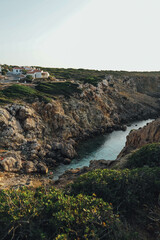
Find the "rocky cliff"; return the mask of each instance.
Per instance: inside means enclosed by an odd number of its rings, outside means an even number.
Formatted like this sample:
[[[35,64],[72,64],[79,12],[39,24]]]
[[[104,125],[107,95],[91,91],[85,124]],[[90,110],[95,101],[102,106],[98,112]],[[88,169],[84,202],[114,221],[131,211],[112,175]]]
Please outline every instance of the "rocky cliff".
[[[154,88],[146,87],[147,91],[142,88],[145,91],[140,91],[139,86],[139,79],[114,78],[109,76],[104,80],[99,82],[97,86],[90,84],[79,84],[80,93],[76,93],[67,98],[62,95],[55,97],[48,103],[41,102],[37,100],[29,104],[23,101],[16,100],[11,104],[5,105],[0,107],[0,158],[1,156],[0,165],[4,171],[24,171],[28,173],[35,172],[46,173],[48,170],[48,166],[54,167],[61,162],[68,164],[76,155],[76,144],[83,139],[99,134],[116,129],[126,129],[122,124],[138,119],[145,119],[151,117],[158,117],[160,109],[159,100],[153,94]],[[155,79],[155,86],[158,84],[157,79]]]
[[[119,158],[129,153],[134,150],[139,148],[147,144],[153,143],[160,142],[160,120],[158,117],[158,119],[137,130],[132,130],[128,136],[127,135],[127,140],[124,148],[121,152],[118,157]]]

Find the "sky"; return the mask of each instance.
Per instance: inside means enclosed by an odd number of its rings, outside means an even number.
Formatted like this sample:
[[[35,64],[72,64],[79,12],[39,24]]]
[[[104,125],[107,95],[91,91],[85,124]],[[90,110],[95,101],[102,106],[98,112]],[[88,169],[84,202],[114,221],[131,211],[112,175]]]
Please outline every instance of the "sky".
[[[160,0],[78,0],[0,0],[0,63],[12,65],[29,65],[55,67],[109,70],[148,71],[160,71],[160,33],[159,29],[160,19]]]

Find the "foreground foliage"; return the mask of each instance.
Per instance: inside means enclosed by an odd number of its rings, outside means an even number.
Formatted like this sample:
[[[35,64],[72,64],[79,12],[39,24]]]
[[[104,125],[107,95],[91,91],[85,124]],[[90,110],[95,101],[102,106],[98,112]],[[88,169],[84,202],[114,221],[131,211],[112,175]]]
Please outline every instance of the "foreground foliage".
[[[83,239],[94,240],[104,239],[113,240],[128,240],[143,239],[158,240],[160,236],[160,168],[151,166],[159,166],[159,144],[152,144],[144,147],[139,150],[131,156],[131,169],[117,170],[106,169],[89,172],[81,176],[63,190],[57,190],[51,187],[50,189],[40,188],[35,190],[26,188],[15,190],[8,190],[0,191],[0,239],[9,240],[29,240],[27,239],[36,240],[79,240]],[[142,166],[142,168],[134,168],[134,166]]]
[[[20,190],[16,190],[2,191],[0,194],[0,239],[47,239],[45,240],[54,239],[124,239],[128,239],[128,232],[123,232],[124,228],[119,220],[119,216],[113,213],[112,206],[101,199],[98,199],[94,196],[85,196],[81,194],[75,197],[66,195],[59,190],[51,189],[47,191],[43,188],[33,191],[25,188]]]
[[[145,204],[149,204],[154,206],[158,201],[158,197],[160,192],[160,168],[153,168],[143,167],[145,168],[131,170],[127,169],[123,170],[111,170],[107,169],[101,170],[96,170],[83,175],[76,179],[74,183],[71,186],[71,193],[75,195],[81,193],[91,195],[94,193],[105,201],[113,203],[114,210],[119,211],[126,216],[130,216],[134,214],[136,210],[140,208]]]

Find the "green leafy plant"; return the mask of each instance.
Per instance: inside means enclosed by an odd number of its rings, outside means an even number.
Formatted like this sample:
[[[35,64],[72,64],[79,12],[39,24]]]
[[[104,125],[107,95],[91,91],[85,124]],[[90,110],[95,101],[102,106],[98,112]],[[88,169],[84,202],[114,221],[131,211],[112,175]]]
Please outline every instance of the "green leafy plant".
[[[129,168],[133,169],[131,168],[144,167],[142,166],[146,165],[150,167],[153,167],[160,166],[160,143],[152,143],[154,144],[149,144],[142,147],[130,156],[127,161],[125,167]]]
[[[53,239],[123,239],[127,239],[128,233],[123,226],[119,219],[119,216],[113,213],[112,205],[104,202],[102,199],[98,199],[95,195],[87,196],[80,194],[75,197],[66,195],[61,191],[52,188],[46,191],[43,187],[35,191],[25,188],[18,190],[1,191],[0,194],[0,237],[5,239],[47,239],[45,240]]]
[[[141,208],[144,203],[154,205],[157,201],[160,190],[160,168],[145,168],[131,170],[127,169],[123,170],[110,170],[106,169],[102,170],[96,170],[88,173],[81,176],[77,179],[75,181],[71,186],[71,191],[70,189],[71,194],[75,195],[80,193],[88,195],[92,195],[94,193],[105,201],[107,202],[111,202],[115,211],[119,211],[125,215],[130,217],[137,209]]]

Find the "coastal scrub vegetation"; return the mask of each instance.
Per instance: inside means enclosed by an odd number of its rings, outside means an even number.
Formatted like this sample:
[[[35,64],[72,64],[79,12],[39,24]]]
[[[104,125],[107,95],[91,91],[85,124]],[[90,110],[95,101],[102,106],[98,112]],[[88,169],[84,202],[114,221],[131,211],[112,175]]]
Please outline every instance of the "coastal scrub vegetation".
[[[142,147],[130,156],[127,161],[125,167],[130,168],[142,167],[146,165],[146,166],[153,167],[160,166],[160,143],[151,143],[153,144],[148,144]]]
[[[0,91],[0,95],[4,97],[3,98],[10,101],[10,102],[16,99],[24,100],[28,102],[32,102],[33,101],[37,98],[42,101],[47,102],[51,101],[50,100],[48,97],[41,93],[37,91],[33,88],[28,86],[18,84],[14,84],[8,87],[7,87]]]
[[[42,82],[44,83],[39,83],[36,87],[37,90],[44,93],[52,95],[64,95],[65,97],[69,97],[69,96],[74,94],[75,93],[81,93],[81,89],[78,88],[78,84],[73,83],[69,82],[57,82],[53,83],[47,82]]]
[[[100,70],[102,71],[97,70],[81,69],[83,68],[78,69],[68,68],[69,69],[59,68],[46,68],[38,67],[45,71],[49,72],[51,76],[55,76],[57,79],[76,80],[80,82],[86,83],[90,83],[93,85],[97,86],[98,83],[104,79],[105,79],[106,76],[111,75],[114,77],[119,77],[117,78],[126,77],[160,77],[160,72],[134,72],[120,71]]]
[[[70,187],[70,192],[74,197],[78,194],[90,195],[95,194],[98,198],[102,198],[106,202],[111,202],[113,206],[113,213],[120,213],[120,218],[123,222],[125,221],[130,224],[133,228],[133,232],[138,232],[138,239],[142,239],[146,240],[151,239],[159,239],[160,233],[160,209],[159,204],[160,182],[160,168],[158,167],[154,168],[144,167],[142,168],[136,168],[131,170],[127,169],[121,170],[96,170],[83,175],[78,178],[74,182]]]
[[[143,204],[153,204],[153,205],[157,202],[160,189],[160,168],[153,168],[145,167],[143,168],[135,169],[131,170],[127,169],[121,170],[111,170],[107,169],[101,170],[96,170],[83,175],[76,179],[75,181],[71,186],[71,194],[75,195],[80,193],[84,194],[91,195],[95,193],[97,197],[101,198],[105,201],[112,202],[114,210],[119,211],[126,216],[130,216],[134,214],[137,209],[143,206]]]
[[[22,100],[28,102],[34,102],[37,98],[39,101],[50,102],[53,97],[54,99],[54,96],[62,95],[65,97],[69,97],[74,94],[77,93],[81,93],[81,89],[78,88],[78,84],[76,84],[69,82],[58,82],[52,83],[46,82],[42,83],[38,83],[35,87],[34,89],[34,86],[28,86],[20,84],[14,84],[4,88],[3,90],[0,90],[0,104],[10,103],[17,99]]]
[[[25,240],[23,239],[45,240],[56,239],[54,240],[64,239],[68,240],[95,239],[121,240],[152,239],[158,239],[160,232],[160,209],[158,204],[160,188],[160,167],[151,168],[144,167],[136,169],[112,170],[107,169],[101,170],[95,170],[78,177],[73,183],[69,185],[63,190],[59,190],[52,187],[46,188],[30,189],[25,187],[17,190],[12,189],[0,191],[0,239]]]
[[[120,240],[135,239],[136,235],[129,232],[125,227],[120,220],[119,215],[113,213],[112,204],[107,203],[93,195],[94,196],[88,196],[80,194],[74,197],[67,195],[62,191],[51,188],[47,190],[40,188],[35,191],[25,188],[18,190],[6,190],[0,192],[0,235],[1,239],[11,239],[18,240],[16,239],[25,240],[32,239],[36,240],[43,239],[47,240],[54,239],[58,240],[59,239],[73,240],[78,239],[108,239],[113,240],[115,239]]]

